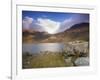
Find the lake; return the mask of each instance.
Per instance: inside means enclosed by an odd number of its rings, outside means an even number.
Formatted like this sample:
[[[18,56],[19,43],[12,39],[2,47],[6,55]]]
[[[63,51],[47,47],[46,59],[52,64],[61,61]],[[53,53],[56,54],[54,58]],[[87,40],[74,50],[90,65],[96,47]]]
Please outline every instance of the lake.
[[[33,44],[28,44],[24,43],[22,46],[22,50],[24,54],[24,52],[35,53],[39,53],[41,51],[46,51],[57,52],[61,52],[63,47],[64,47],[64,44],[62,43],[47,43]]]

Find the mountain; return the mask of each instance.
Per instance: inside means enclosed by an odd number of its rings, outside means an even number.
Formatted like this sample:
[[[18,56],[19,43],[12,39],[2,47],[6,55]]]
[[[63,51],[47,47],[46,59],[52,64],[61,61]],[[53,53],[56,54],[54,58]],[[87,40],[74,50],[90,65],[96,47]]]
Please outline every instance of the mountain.
[[[69,29],[64,32],[67,33],[69,34],[71,39],[77,39],[82,40],[89,41],[89,23],[82,23],[74,25]]]
[[[66,42],[78,40],[89,41],[89,23],[79,23],[81,24],[76,24],[71,27],[71,28],[66,30],[63,32],[62,32],[55,34],[49,34],[46,32],[32,31],[31,32],[29,31],[23,32],[23,42],[39,43],[48,43],[59,42],[66,43]],[[28,34],[26,38],[25,35],[25,34]]]
[[[52,35],[52,38],[53,36],[55,40],[54,41],[62,42],[71,41],[78,40],[89,41],[89,23],[79,23],[81,24],[76,24],[71,27],[70,29],[66,30],[63,32],[56,34]],[[53,40],[52,41],[53,43]]]
[[[81,24],[76,24],[72,26],[69,30],[74,29],[80,29],[85,28],[89,28],[89,23],[79,23]]]

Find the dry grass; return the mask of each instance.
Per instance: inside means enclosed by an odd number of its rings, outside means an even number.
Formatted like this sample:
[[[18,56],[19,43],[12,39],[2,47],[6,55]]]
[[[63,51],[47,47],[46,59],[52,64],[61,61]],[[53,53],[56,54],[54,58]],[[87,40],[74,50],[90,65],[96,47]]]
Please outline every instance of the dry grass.
[[[25,55],[23,55],[23,68],[42,68],[55,67],[65,67],[66,65],[64,58],[61,53],[52,53],[48,52],[50,53],[44,53],[38,54],[34,56],[34,53],[33,55],[29,55],[25,57]]]
[[[74,63],[77,58],[82,57],[86,57],[89,55],[85,55],[85,56],[83,55],[88,53],[83,53],[85,54],[82,53],[81,55],[81,52],[74,50],[73,52],[75,53],[73,54],[70,52],[64,52],[66,51],[60,52],[54,52],[46,51],[38,53],[31,54],[29,53],[23,53],[22,58],[22,67],[23,69],[36,68],[45,68],[60,67],[65,67],[76,66],[75,63]]]

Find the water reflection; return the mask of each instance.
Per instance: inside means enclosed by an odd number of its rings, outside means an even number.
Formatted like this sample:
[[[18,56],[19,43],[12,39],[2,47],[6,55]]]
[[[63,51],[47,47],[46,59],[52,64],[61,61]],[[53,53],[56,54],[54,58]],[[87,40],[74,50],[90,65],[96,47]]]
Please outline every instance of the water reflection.
[[[23,53],[26,52],[35,53],[39,53],[41,51],[48,51],[57,52],[61,52],[63,47],[64,47],[64,44],[60,43],[42,43],[38,44],[24,44],[22,45],[22,49]]]

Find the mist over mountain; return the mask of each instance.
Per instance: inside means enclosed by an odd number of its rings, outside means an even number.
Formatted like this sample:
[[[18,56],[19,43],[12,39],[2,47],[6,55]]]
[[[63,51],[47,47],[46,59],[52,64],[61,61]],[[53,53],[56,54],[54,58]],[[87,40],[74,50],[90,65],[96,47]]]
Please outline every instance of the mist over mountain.
[[[35,19],[27,16],[26,18],[25,16],[22,22],[24,23],[22,23],[23,29],[24,30],[31,30],[29,31],[33,30],[41,32],[46,32],[50,34],[56,34],[64,31],[72,27],[73,25],[81,23],[89,23],[89,16],[87,15],[75,14],[70,17],[71,18],[66,18],[62,21],[61,22],[57,21],[47,18],[39,18]]]
[[[69,41],[80,40],[89,41],[89,23],[78,23],[80,24],[76,24],[72,26],[70,26],[72,27],[62,32],[54,34],[50,34],[47,32],[31,31],[33,32],[29,31],[24,31],[23,33],[23,37],[25,38],[25,35],[27,37],[31,37],[29,38],[33,41],[32,42],[38,43],[36,42],[50,42],[48,43],[53,42],[64,42]],[[22,39],[24,40],[25,41],[25,39]],[[27,42],[27,39],[26,41]]]

